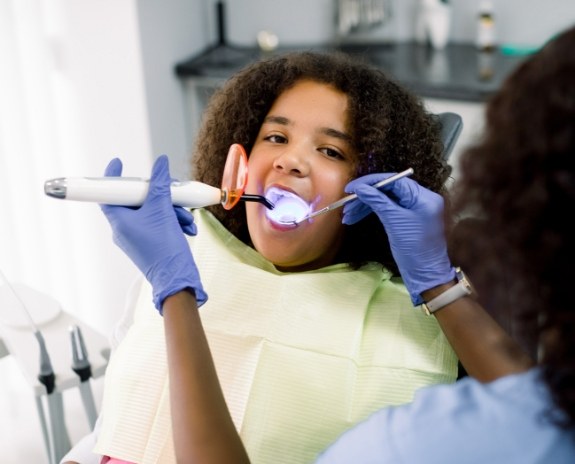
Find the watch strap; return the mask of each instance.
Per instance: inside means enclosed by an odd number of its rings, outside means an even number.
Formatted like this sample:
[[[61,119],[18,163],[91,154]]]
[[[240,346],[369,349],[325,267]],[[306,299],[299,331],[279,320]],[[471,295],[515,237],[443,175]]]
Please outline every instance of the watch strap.
[[[457,266],[456,270],[457,284],[449,288],[445,291],[428,302],[424,303],[422,306],[425,313],[430,315],[438,310],[462,297],[470,295],[473,293],[473,287],[461,269]]]

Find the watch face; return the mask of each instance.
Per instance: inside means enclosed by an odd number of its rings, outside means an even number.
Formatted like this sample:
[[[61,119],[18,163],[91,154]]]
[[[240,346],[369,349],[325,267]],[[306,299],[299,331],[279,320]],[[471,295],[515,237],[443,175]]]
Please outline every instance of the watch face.
[[[471,282],[468,278],[466,274],[459,267],[457,268],[456,269],[456,274],[459,281],[459,283],[461,283],[463,288],[464,288],[468,295],[469,295],[476,292]]]

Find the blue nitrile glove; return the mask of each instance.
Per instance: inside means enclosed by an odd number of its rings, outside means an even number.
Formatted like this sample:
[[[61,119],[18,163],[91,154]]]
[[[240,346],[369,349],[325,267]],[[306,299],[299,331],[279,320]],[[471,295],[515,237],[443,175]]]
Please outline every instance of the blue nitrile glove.
[[[146,277],[153,289],[153,300],[156,308],[162,315],[162,305],[165,298],[181,290],[188,288],[194,291],[198,306],[202,305],[208,298],[202,287],[202,283],[189,246],[182,231],[190,235],[195,235],[197,231],[192,214],[181,207],[172,206],[170,187],[171,181],[167,156],[163,155],[154,162],[147,198],[140,208],[106,205],[100,205],[112,228],[114,241],[128,256]],[[106,176],[115,177],[120,176],[122,171],[122,162],[115,157],[109,164],[105,172]]]
[[[447,247],[444,233],[443,210],[443,197],[421,186],[412,179],[403,178],[379,189],[371,186],[393,174],[386,173],[367,175],[351,181],[344,190],[349,193],[356,193],[359,198],[343,206],[343,224],[355,224],[373,211],[377,214],[387,233],[392,253],[414,305],[423,304],[421,293],[438,285],[446,283],[455,278],[455,270],[451,263],[447,253]]]

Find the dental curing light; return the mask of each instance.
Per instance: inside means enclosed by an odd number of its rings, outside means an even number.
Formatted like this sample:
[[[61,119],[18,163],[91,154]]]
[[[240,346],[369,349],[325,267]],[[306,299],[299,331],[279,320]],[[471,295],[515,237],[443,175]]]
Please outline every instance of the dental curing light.
[[[274,207],[264,196],[244,194],[245,187],[247,182],[247,156],[243,147],[239,144],[233,144],[229,150],[223,175],[221,189],[198,181],[173,181],[170,188],[173,204],[181,207],[198,208],[220,204],[228,210],[234,207],[240,200],[261,202],[269,209]],[[46,181],[44,187],[45,194],[53,198],[89,202],[96,202],[102,204],[138,207],[142,205],[147,195],[149,187],[149,179],[133,177],[62,177]]]

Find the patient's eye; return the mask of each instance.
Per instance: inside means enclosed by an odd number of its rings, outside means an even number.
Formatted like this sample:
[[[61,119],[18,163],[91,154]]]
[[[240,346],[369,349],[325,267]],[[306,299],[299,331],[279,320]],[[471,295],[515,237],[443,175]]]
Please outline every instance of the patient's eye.
[[[263,139],[272,143],[283,144],[287,143],[287,138],[282,135],[278,134],[271,134]]]
[[[323,148],[319,150],[327,156],[327,157],[336,159],[345,160],[345,158],[341,152],[333,148],[327,147]]]

